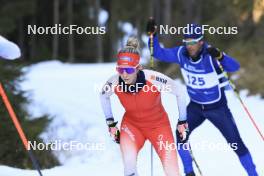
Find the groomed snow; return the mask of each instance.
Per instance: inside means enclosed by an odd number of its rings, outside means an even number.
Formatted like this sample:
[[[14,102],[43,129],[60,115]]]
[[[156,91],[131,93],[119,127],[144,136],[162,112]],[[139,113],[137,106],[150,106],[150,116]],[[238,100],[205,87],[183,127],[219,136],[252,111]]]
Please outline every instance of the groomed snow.
[[[59,159],[62,165],[51,169],[43,170],[43,176],[89,176],[93,175],[102,176],[108,175],[115,176],[123,176],[123,167],[119,147],[109,138],[102,110],[101,109],[96,87],[100,87],[115,71],[115,64],[64,64],[57,61],[51,61],[49,62],[44,62],[25,68],[26,75],[24,80],[21,85],[22,89],[28,92],[28,97],[33,101],[28,108],[33,116],[45,114],[49,114],[52,120],[51,124],[41,136],[45,142],[57,140],[66,141],[72,140],[84,143],[101,143],[105,146],[103,150],[63,151],[54,151],[54,153]],[[198,162],[205,176],[219,176],[228,175],[239,176],[246,175],[246,174],[233,151],[218,151],[209,147],[202,149],[193,147],[195,157]],[[239,102],[232,92],[233,91],[227,91],[228,100],[242,137],[250,150],[256,164],[260,176],[264,174],[264,157],[263,153],[264,143],[259,136],[243,110]],[[193,146],[199,145],[202,143],[210,143],[211,147],[215,144],[225,145],[225,140],[212,124],[206,122],[192,133],[190,140]],[[242,91],[240,94],[263,132],[264,126],[264,100],[257,95],[253,96],[247,96],[247,91]],[[150,144],[147,142],[139,155],[138,162],[138,168],[140,175],[145,176],[150,175]],[[171,95],[164,94],[162,98],[165,108],[169,114],[172,126],[174,131],[177,117],[176,99]],[[11,168],[7,166],[0,166],[0,176],[36,176],[38,172]],[[121,121],[122,115],[124,111],[115,94],[112,98],[112,106],[114,115],[117,120]],[[154,176],[160,176],[164,175],[159,160],[155,154],[154,163]],[[183,86],[180,81],[176,80],[178,86]]]

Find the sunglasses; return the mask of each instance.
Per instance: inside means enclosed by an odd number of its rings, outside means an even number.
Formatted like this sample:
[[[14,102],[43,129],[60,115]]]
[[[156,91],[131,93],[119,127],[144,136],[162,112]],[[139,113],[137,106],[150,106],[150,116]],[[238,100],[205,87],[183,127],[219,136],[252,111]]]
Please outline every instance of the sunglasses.
[[[200,42],[198,41],[202,41],[200,40],[204,37],[203,36],[197,39],[187,40],[183,39],[182,41],[186,46],[190,46],[195,45],[198,43]]]
[[[116,67],[116,69],[119,74],[123,74],[125,71],[127,74],[131,74],[135,73],[136,69],[138,66],[138,65],[134,67]]]

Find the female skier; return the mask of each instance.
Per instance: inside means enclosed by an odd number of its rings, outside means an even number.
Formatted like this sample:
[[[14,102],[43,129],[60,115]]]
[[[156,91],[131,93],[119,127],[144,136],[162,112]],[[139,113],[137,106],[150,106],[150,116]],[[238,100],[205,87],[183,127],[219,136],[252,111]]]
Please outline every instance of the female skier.
[[[110,78],[105,84],[101,93],[100,94],[101,102],[110,134],[116,142],[120,144],[124,167],[124,176],[138,176],[136,165],[137,157],[138,153],[143,146],[145,141],[149,140],[154,147],[162,163],[164,171],[167,176],[179,176],[179,172],[178,161],[176,151],[176,147],[172,147],[175,143],[167,114],[161,102],[161,92],[166,91],[176,96],[178,104],[179,118],[182,121],[186,120],[186,109],[185,98],[180,90],[175,85],[173,80],[163,74],[151,70],[143,69],[139,63],[140,59],[138,48],[138,40],[135,38],[129,38],[125,47],[119,51],[116,69],[118,73]],[[115,93],[117,95],[125,110],[125,112],[121,123],[120,138],[119,135],[119,131],[117,127],[117,123],[114,119],[112,113],[110,101],[110,96]]]

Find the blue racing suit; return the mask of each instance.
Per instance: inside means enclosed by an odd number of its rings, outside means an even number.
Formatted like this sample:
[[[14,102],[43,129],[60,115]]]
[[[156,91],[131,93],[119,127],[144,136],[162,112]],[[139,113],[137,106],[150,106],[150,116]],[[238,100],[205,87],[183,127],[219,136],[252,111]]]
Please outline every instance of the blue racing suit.
[[[225,87],[229,86],[228,82],[221,70],[216,60],[210,56],[206,49],[208,46],[205,42],[199,55],[199,59],[194,62],[189,56],[185,46],[179,46],[172,48],[161,48],[157,36],[155,36],[153,40],[154,54],[153,52],[155,58],[161,61],[179,64],[186,85],[188,94],[191,100],[187,108],[187,120],[190,133],[207,119],[220,131],[227,141],[229,143],[233,144],[233,143],[237,144],[237,148],[235,152],[239,158],[240,162],[247,172],[249,176],[258,176],[255,165],[252,160],[251,155],[241,138],[233,117],[227,105],[226,97],[224,91]],[[182,144],[180,144],[180,138],[177,134],[177,141],[179,145],[178,151],[183,163],[185,174],[193,172],[192,159],[188,150],[184,150]],[[241,67],[237,61],[224,53],[221,64],[226,72],[236,72]]]

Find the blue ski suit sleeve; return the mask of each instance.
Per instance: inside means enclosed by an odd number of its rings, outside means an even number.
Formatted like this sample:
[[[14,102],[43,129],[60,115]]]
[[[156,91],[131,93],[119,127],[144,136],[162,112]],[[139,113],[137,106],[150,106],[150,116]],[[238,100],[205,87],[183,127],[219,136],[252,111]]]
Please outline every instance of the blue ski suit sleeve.
[[[161,48],[160,44],[159,43],[158,38],[156,35],[153,39],[153,56],[157,59],[164,62],[168,62],[175,63],[179,64],[180,62],[179,63],[178,52],[180,47],[179,46],[172,48]],[[150,43],[149,41],[149,45],[150,47]]]
[[[225,71],[230,72],[234,72],[239,70],[240,66],[240,64],[233,58],[229,56],[224,53],[224,57],[222,61],[220,62],[222,65]]]

